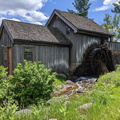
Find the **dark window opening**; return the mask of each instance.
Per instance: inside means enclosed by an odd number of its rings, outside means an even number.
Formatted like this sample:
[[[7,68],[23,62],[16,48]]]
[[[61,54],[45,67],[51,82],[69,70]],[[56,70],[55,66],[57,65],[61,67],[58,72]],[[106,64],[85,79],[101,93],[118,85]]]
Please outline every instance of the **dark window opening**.
[[[29,47],[25,47],[27,48],[24,48],[24,59],[26,59],[28,61],[33,61],[33,48]]]
[[[70,34],[70,30],[71,30],[68,26],[66,29],[66,34]]]

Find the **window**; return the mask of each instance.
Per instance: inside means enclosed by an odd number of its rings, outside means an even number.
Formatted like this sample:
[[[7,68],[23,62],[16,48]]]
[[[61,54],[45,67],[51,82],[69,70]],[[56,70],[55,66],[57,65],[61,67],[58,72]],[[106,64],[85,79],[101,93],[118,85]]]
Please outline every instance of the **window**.
[[[68,26],[66,29],[66,34],[70,34],[70,30],[71,30]]]
[[[33,48],[29,47],[25,47],[24,50],[24,59],[28,60],[29,61],[33,61]]]

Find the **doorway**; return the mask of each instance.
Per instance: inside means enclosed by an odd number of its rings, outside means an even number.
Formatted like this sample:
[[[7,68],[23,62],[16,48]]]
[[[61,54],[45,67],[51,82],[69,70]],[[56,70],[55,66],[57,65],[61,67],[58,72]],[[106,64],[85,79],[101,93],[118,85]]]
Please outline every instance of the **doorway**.
[[[4,67],[7,67],[8,69],[8,74],[11,75],[12,73],[12,48],[10,47],[4,47]]]

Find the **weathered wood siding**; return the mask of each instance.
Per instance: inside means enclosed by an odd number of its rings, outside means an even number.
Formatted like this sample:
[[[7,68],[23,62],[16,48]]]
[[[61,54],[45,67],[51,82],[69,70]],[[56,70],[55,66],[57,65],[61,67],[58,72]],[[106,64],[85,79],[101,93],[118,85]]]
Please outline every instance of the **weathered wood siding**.
[[[99,37],[89,35],[83,34],[75,34],[73,30],[71,29],[69,34],[66,33],[66,28],[70,26],[67,26],[67,24],[61,20],[61,19],[56,16],[49,25],[48,28],[49,26],[56,27],[62,32],[62,33],[66,35],[69,40],[71,40],[71,41],[73,45],[71,49],[71,59],[70,57],[72,65],[71,66],[73,70],[76,66],[80,65],[83,59],[83,55],[86,51],[86,49],[90,46],[94,44],[100,44],[101,38]]]
[[[22,63],[24,58],[24,47],[33,47],[34,55],[34,61],[42,61],[42,63],[46,65],[47,68],[53,68],[53,70],[59,73],[60,72],[64,73],[68,73],[69,71],[69,47],[52,46],[42,45],[41,46],[37,45],[26,45],[18,44],[14,44],[13,51],[14,55],[13,53],[13,63],[14,67],[13,67],[14,69],[17,65],[17,63]]]
[[[0,65],[4,65],[4,55],[3,51],[4,47],[11,47],[12,46],[12,42],[9,37],[5,29],[3,27],[2,35],[1,33],[0,40]]]
[[[114,65],[119,64],[120,64],[120,43],[116,42],[109,42],[108,44],[110,49],[112,50],[112,56]]]
[[[109,48],[113,51],[120,51],[120,43],[118,42],[109,42],[108,45],[109,43]]]

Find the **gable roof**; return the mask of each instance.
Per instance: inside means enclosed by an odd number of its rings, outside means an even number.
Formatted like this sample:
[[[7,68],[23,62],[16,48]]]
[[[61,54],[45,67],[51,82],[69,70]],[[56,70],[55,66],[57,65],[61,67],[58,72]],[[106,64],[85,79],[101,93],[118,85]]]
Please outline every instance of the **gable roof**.
[[[101,26],[97,24],[97,23],[90,19],[74,14],[73,14],[66,12],[58,10],[54,10],[51,16],[46,24],[46,26],[48,25],[54,16],[55,15],[57,15],[59,17],[74,30],[75,33],[80,32],[86,32],[98,34],[110,36],[114,36],[112,35],[106,30]]]
[[[62,36],[58,36],[57,39],[52,33],[53,30],[54,32],[54,29],[51,29],[51,31],[45,26],[38,25],[34,24],[21,22],[9,20],[4,19],[2,24],[4,24],[1,26],[4,26],[8,33],[9,34],[10,34],[13,40],[13,42],[35,42],[50,43],[67,45],[67,44],[69,45],[70,43],[68,39],[63,35]],[[57,29],[56,32],[58,32],[59,34],[63,34],[61,33],[60,33]]]

